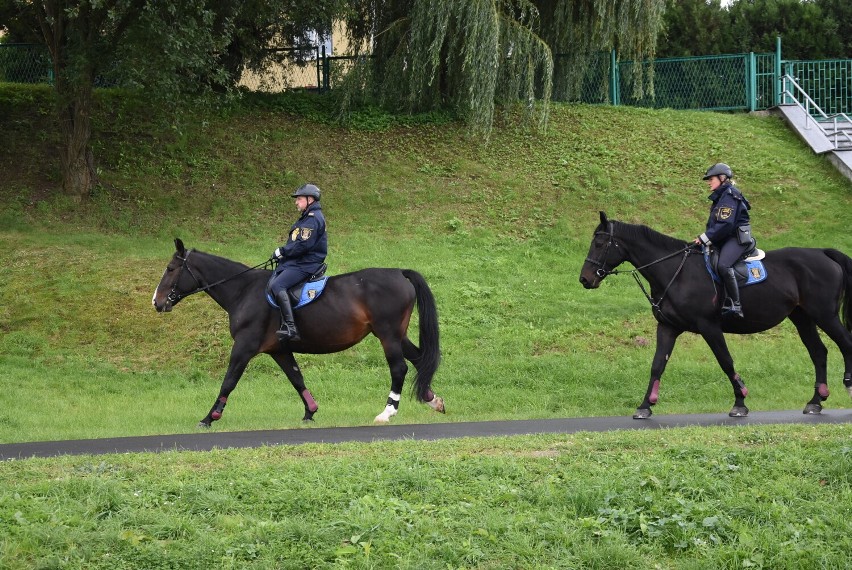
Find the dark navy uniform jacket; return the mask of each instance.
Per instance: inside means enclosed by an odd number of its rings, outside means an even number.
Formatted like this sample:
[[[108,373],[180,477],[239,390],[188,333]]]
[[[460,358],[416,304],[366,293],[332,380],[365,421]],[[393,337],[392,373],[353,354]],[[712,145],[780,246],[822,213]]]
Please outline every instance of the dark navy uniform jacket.
[[[710,213],[705,232],[698,237],[704,245],[712,244],[719,248],[730,238],[736,236],[737,228],[749,224],[750,220],[749,214],[750,204],[738,189],[727,180],[708,197],[712,202]]]
[[[275,271],[285,268],[299,270],[309,274],[318,270],[326,258],[327,250],[326,222],[319,202],[314,202],[304,211],[299,219],[291,227],[286,244],[280,247],[284,257]]]

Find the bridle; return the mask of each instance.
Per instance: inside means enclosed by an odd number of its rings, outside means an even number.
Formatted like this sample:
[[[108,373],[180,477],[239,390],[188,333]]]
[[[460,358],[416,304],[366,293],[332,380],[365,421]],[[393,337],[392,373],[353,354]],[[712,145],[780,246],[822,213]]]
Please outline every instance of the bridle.
[[[598,267],[594,274],[601,279],[609,275],[617,275],[623,273],[632,274],[643,293],[650,303],[653,311],[665,320],[660,306],[672,285],[682,270],[689,255],[697,251],[693,242],[683,248],[646,264],[627,271],[619,271],[615,269],[606,269],[605,263],[610,247],[618,248],[619,246],[615,239],[615,225],[611,220],[608,224],[608,231],[600,230],[595,232],[594,236],[603,235],[609,238],[599,259],[594,259],[587,257],[585,261]],[[647,291],[639,277],[639,271],[651,266],[681,254],[683,254],[680,264],[660,296],[656,301]]]
[[[210,284],[204,285],[202,280],[197,276],[188,263],[189,256],[196,250],[193,249],[186,252],[186,256],[175,255],[175,257],[181,261],[181,265],[172,286],[171,290],[167,296],[167,301],[173,306],[182,299],[196,293],[207,291],[214,287],[237,277],[247,272],[262,267],[266,267],[272,260],[267,260],[257,265],[248,268],[235,274]],[[184,269],[186,269],[196,282],[196,289],[185,293],[178,293],[177,287]]]
[[[591,257],[587,257],[585,261],[599,267],[595,272],[596,276],[602,279],[610,274],[617,274],[617,270],[607,270],[605,267],[605,263],[610,247],[613,246],[617,248],[618,246],[614,239],[614,226],[613,222],[608,222],[608,232],[600,230],[595,232],[594,236],[603,235],[608,236],[609,238],[599,260],[592,259]]]

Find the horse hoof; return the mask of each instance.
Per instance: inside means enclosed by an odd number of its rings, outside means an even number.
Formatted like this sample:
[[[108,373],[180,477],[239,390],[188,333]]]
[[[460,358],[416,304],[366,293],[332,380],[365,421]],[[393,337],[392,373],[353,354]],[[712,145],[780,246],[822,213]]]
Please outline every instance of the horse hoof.
[[[818,404],[807,404],[803,410],[803,414],[807,414],[812,415],[821,414],[823,407]]]
[[[208,429],[211,427],[211,423],[203,421],[202,419],[197,425],[198,428],[203,428]]]
[[[430,401],[426,403],[431,407],[437,412],[442,413],[446,413],[444,402],[443,398],[442,398],[436,396]]]
[[[634,414],[633,419],[641,420],[642,419],[647,419],[652,416],[652,412],[650,408],[638,408]]]
[[[748,408],[744,406],[740,407],[735,406],[731,410],[728,415],[731,417],[747,417],[749,412]]]

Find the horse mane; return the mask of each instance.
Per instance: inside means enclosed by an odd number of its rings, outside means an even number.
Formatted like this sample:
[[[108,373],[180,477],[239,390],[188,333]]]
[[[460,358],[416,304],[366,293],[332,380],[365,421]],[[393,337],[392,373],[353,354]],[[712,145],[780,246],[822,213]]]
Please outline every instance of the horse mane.
[[[226,267],[234,271],[240,271],[247,270],[249,266],[241,262],[220,256],[201,251],[196,249],[188,250],[196,255],[204,256],[206,258],[213,261],[216,267],[226,268]]]
[[[672,250],[680,249],[686,246],[687,242],[667,235],[652,229],[645,225],[638,225],[622,222],[614,221],[614,228],[618,228],[615,232],[616,236],[625,235],[633,240],[638,239],[648,242],[652,245],[665,250]]]

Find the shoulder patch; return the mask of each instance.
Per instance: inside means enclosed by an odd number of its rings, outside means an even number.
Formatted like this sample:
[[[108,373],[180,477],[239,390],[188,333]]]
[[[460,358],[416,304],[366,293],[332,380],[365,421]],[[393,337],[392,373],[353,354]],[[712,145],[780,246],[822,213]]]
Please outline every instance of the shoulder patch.
[[[733,213],[733,208],[727,207],[720,207],[717,212],[717,220],[725,220],[731,217]]]

